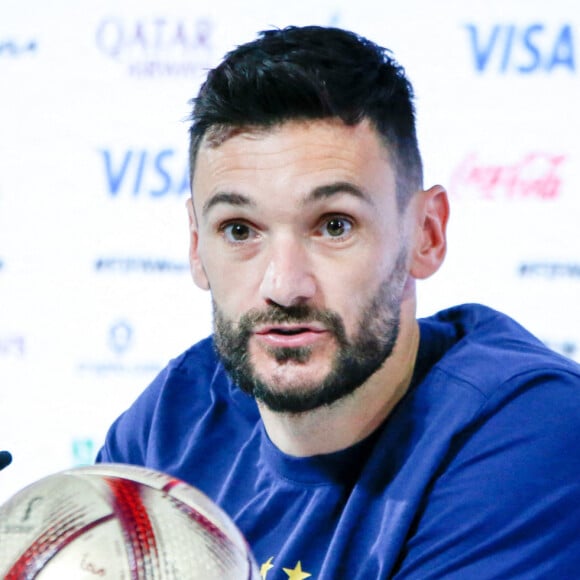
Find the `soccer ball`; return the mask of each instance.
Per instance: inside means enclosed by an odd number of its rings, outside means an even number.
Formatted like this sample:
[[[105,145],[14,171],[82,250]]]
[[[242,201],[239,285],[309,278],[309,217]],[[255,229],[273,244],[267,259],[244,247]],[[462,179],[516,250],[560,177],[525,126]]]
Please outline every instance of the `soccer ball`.
[[[102,464],[66,470],[46,477],[24,488],[0,507],[0,578],[7,580],[79,580],[100,578],[135,580],[181,580],[206,579],[256,580],[260,578],[256,563],[243,536],[227,515],[200,491],[182,481],[160,472],[140,467],[118,464]]]

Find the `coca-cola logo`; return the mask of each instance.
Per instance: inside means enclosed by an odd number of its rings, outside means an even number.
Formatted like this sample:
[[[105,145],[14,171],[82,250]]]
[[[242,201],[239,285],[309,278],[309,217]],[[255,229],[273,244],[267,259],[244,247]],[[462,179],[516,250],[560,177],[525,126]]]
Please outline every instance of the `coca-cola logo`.
[[[511,199],[516,200],[539,200],[548,201],[557,199],[561,193],[562,187],[561,168],[566,159],[566,155],[541,152],[532,152],[527,154],[520,160],[512,164],[496,164],[483,162],[476,153],[469,154],[452,175],[450,186],[451,191],[455,196],[493,200]]]

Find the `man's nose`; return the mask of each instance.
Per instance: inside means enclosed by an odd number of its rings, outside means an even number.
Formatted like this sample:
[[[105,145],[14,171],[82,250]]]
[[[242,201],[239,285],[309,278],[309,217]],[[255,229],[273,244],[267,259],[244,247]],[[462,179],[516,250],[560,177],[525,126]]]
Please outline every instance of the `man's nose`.
[[[261,298],[270,303],[275,303],[280,306],[287,307],[298,305],[306,302],[313,298],[316,292],[316,280],[303,242],[292,238],[286,238],[272,243],[270,248],[266,266],[260,288]]]

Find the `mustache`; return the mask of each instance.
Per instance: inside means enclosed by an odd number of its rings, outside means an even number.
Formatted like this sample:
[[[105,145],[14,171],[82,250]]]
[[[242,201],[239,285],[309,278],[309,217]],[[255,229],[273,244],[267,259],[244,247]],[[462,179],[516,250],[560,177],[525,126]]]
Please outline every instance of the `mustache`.
[[[285,323],[290,324],[296,324],[312,322],[320,322],[330,331],[338,336],[343,337],[345,333],[344,325],[340,316],[333,311],[316,309],[308,305],[297,305],[288,307],[272,306],[262,310],[253,309],[247,312],[240,317],[238,324],[238,332],[246,334],[250,334],[253,328],[258,325],[281,324]]]

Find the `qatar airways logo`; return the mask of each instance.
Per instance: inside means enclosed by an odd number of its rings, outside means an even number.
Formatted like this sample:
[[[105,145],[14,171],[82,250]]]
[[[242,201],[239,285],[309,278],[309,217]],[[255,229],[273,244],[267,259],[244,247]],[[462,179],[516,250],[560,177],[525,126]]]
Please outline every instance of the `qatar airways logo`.
[[[525,75],[536,74],[549,74],[557,71],[576,72],[576,52],[573,27],[569,24],[550,25],[542,22],[533,22],[525,25],[510,23],[499,23],[489,26],[485,26],[471,23],[465,25],[469,43],[473,57],[473,63],[476,71],[481,74],[491,73]]]
[[[562,180],[560,172],[567,158],[566,155],[541,152],[532,152],[525,155],[520,159],[512,163],[490,163],[483,160],[475,153],[469,154],[460,164],[454,172],[451,178],[451,189],[458,198],[465,197],[477,198],[489,200],[529,200],[552,201],[560,197],[562,190]]]
[[[110,17],[102,20],[98,25],[95,32],[95,43],[100,52],[114,61],[124,64],[130,76],[141,78],[166,77],[190,77],[198,75],[211,66],[212,46],[214,29],[213,22],[207,18],[187,19],[163,17],[145,18],[130,20],[119,17]]]

